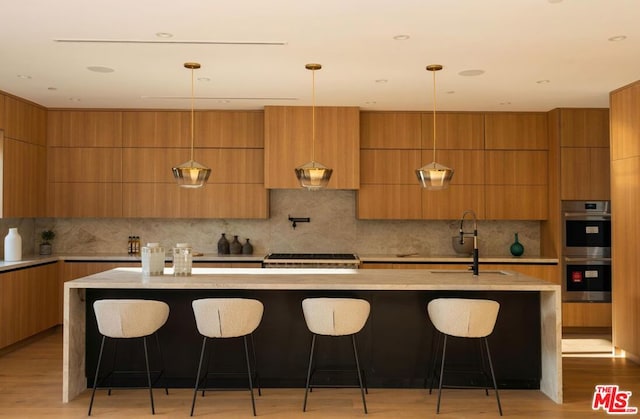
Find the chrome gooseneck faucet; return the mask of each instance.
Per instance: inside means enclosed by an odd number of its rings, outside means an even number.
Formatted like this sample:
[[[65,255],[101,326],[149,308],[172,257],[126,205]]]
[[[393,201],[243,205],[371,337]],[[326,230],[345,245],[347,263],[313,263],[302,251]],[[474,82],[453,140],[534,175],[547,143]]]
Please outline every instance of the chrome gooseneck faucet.
[[[463,228],[463,224],[466,216],[469,215],[473,218],[473,263],[471,267],[473,272],[473,276],[478,276],[479,272],[478,252],[477,229],[477,218],[475,212],[471,210],[465,210],[462,215],[460,222],[459,232],[460,238],[460,244],[463,244],[464,239],[464,235],[469,233],[464,232]]]

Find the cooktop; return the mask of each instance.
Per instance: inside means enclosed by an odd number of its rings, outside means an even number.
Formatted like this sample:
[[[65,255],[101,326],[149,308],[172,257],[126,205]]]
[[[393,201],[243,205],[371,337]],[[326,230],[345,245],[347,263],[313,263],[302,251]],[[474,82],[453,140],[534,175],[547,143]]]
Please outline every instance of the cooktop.
[[[301,260],[308,259],[315,260],[320,259],[343,260],[357,260],[357,256],[353,254],[341,253],[271,253],[266,256],[265,259],[294,259]]]

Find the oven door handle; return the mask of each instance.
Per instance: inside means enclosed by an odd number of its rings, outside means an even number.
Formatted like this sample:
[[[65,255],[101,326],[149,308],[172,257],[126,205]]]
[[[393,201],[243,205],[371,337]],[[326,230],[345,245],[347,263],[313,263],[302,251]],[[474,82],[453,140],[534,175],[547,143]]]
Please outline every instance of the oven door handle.
[[[592,262],[603,265],[610,265],[611,263],[611,258],[593,258],[581,257],[577,258],[571,257],[565,257],[565,262],[568,263],[585,263]]]
[[[580,218],[589,219],[589,217],[599,217],[603,219],[611,219],[611,214],[607,212],[565,212],[564,215],[565,218]]]

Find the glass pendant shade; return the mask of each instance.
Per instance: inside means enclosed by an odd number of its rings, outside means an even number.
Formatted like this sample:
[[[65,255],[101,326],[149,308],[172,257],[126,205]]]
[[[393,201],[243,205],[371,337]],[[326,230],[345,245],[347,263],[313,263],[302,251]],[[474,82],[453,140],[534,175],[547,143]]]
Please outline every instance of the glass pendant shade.
[[[174,178],[180,187],[189,188],[200,188],[206,183],[211,173],[211,169],[204,166],[192,160],[190,160],[180,165],[172,168]]]
[[[447,188],[452,178],[454,173],[453,169],[439,164],[435,162],[432,162],[416,170],[416,175],[422,187],[429,190],[441,190]]]
[[[296,176],[301,186],[309,190],[313,191],[322,189],[326,187],[330,179],[333,170],[315,161],[312,161],[295,169]]]

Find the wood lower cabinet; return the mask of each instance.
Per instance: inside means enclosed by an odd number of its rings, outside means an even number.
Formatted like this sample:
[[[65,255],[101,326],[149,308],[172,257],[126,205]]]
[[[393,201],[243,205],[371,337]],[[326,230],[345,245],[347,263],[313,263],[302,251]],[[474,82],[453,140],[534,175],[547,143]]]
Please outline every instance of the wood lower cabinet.
[[[562,322],[563,327],[603,327],[608,328],[612,326],[612,307],[611,303],[580,303],[566,302],[562,304],[563,309]]]
[[[57,264],[53,263],[44,265],[0,273],[0,349],[27,338],[54,326],[59,323],[59,309],[60,303]]]

